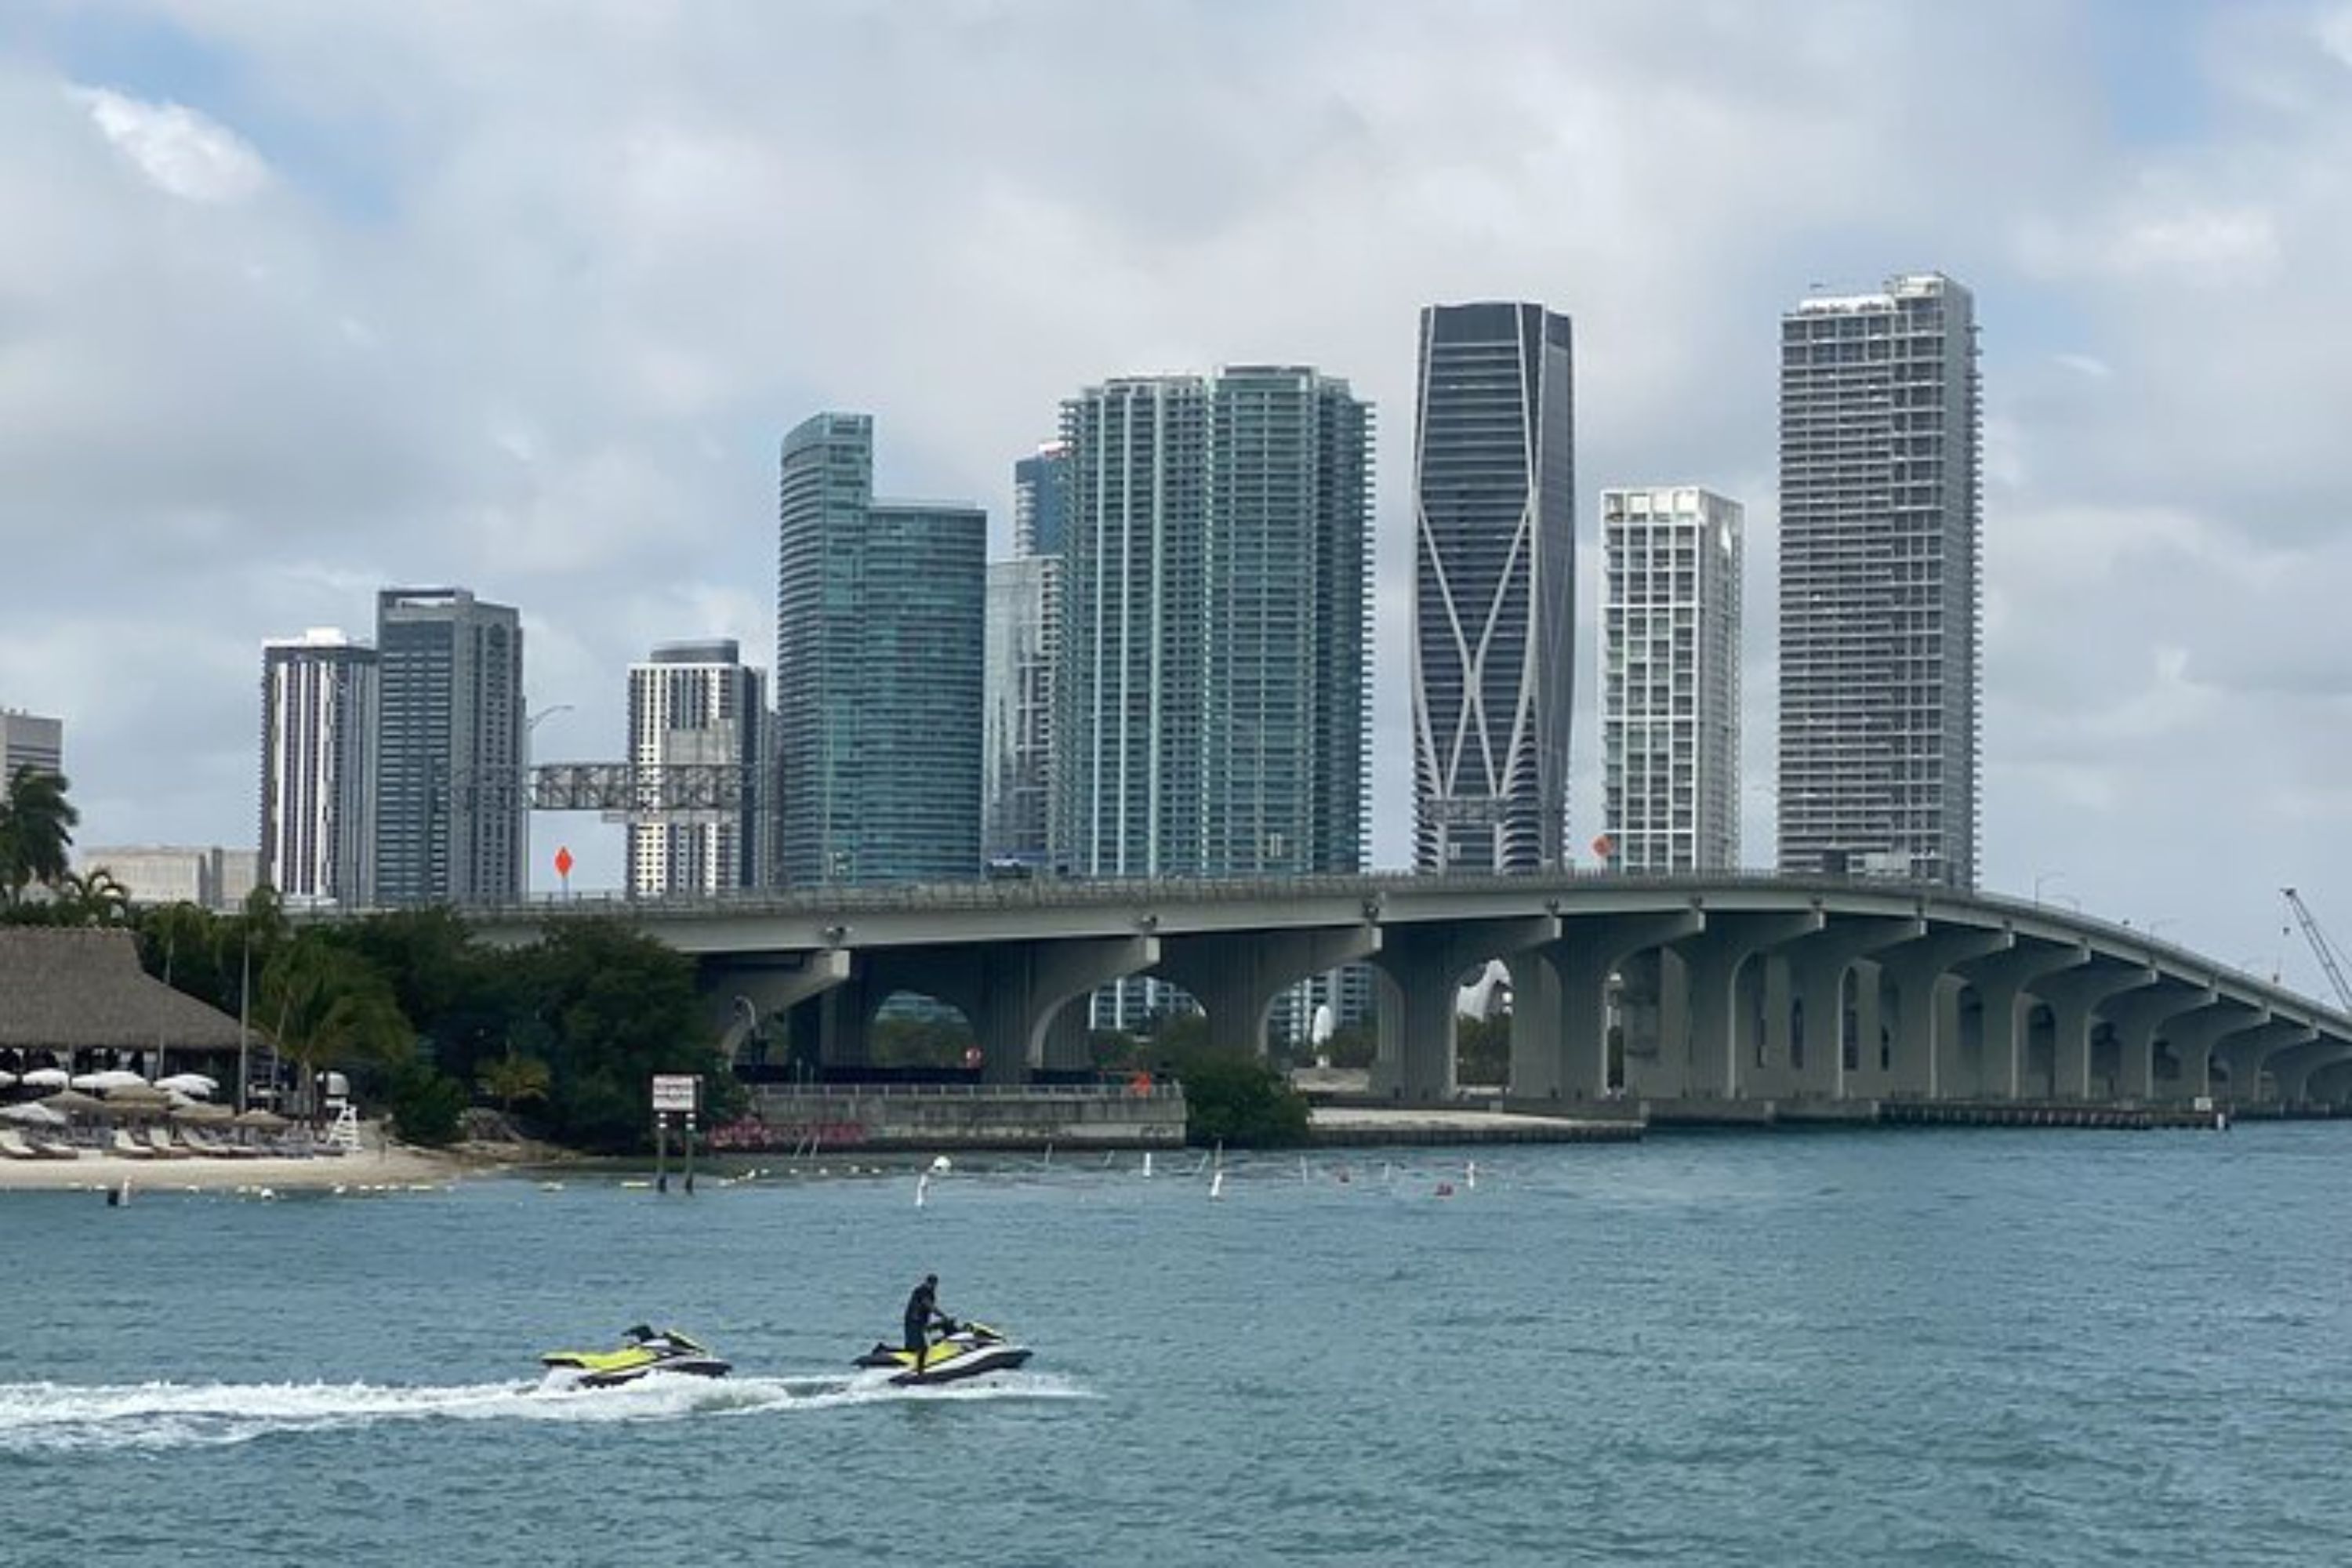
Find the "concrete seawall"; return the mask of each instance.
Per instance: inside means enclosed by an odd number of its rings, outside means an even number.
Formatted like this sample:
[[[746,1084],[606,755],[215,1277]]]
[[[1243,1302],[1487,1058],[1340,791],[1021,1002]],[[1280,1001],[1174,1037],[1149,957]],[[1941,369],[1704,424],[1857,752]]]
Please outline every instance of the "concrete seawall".
[[[714,1131],[714,1148],[780,1152],[803,1148],[886,1150],[1003,1150],[1165,1148],[1184,1144],[1187,1108],[1181,1087],[1165,1083],[1142,1090],[1123,1087],[1034,1087],[868,1085],[787,1089],[762,1086],[753,1090],[753,1119]]]

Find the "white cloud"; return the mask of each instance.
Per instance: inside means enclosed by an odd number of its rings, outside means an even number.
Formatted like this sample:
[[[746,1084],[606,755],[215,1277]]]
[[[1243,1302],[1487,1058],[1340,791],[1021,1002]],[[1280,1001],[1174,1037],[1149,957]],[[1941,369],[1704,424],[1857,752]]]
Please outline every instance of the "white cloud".
[[[268,183],[268,169],[251,145],[215,121],[177,103],[150,103],[107,89],[80,87],[71,89],[102,135],[158,187],[181,199],[201,203],[231,203],[254,195]]]
[[[1938,266],[1977,289],[1989,388],[1987,867],[2000,886],[2060,865],[2088,909],[2231,931],[2268,921],[2279,868],[2352,910],[2352,849],[2315,843],[2297,803],[2352,774],[2352,729],[2330,670],[2352,670],[2341,422],[2352,373],[2315,306],[2352,269],[2352,97],[2341,89],[2351,9],[2179,35],[2204,58],[2210,112],[2160,144],[2120,138],[2080,7],[1582,4],[1102,6],[1090,0],[954,7],[572,5],[556,48],[536,7],[132,0],[234,64],[240,100],[157,83],[76,89],[35,47],[0,63],[0,206],[26,242],[0,247],[0,535],[16,580],[44,584],[0,632],[0,700],[61,710],[92,835],[248,838],[257,643],[315,624],[366,629],[377,583],[463,582],[530,615],[532,701],[575,708],[539,738],[569,755],[617,749],[622,668],[655,640],[714,633],[772,647],[774,439],[797,417],[828,405],[876,412],[884,489],[978,498],[1003,517],[1012,460],[1054,429],[1058,398],[1105,374],[1265,357],[1315,361],[1377,400],[1381,432],[1378,759],[1404,757],[1413,312],[1433,299],[1539,298],[1576,318],[1580,501],[1609,484],[1691,478],[1748,505],[1748,851],[1769,856],[1776,316],[1816,278],[1837,288]],[[1375,765],[1376,858],[1405,855],[1410,778]],[[1576,843],[1597,830],[1598,744],[1587,690],[1576,736]],[[2184,855],[2228,816],[2230,856]],[[230,126],[268,127],[273,168]],[[588,865],[595,825],[561,826]]]

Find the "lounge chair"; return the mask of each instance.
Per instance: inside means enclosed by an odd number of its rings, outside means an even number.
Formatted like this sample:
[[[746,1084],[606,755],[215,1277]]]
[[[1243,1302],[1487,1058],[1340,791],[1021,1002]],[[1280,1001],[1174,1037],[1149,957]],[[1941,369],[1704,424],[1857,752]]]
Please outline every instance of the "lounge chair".
[[[193,1157],[195,1152],[174,1142],[168,1129],[158,1124],[148,1128],[146,1142],[156,1157],[165,1159],[181,1159]]]
[[[259,1151],[231,1142],[221,1142],[196,1128],[181,1128],[176,1135],[179,1142],[195,1153],[208,1157],[235,1159],[258,1157]]]
[[[157,1157],[153,1147],[136,1142],[128,1129],[115,1128],[109,1142],[102,1147],[101,1152],[112,1155],[150,1161]]]
[[[0,1158],[23,1161],[39,1160],[46,1157],[26,1143],[20,1133],[13,1129],[0,1129]]]

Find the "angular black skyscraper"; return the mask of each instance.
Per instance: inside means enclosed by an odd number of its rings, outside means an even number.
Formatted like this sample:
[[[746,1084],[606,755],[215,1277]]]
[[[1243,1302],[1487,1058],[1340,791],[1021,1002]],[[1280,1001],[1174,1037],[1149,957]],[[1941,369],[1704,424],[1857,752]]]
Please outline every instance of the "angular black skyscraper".
[[[1531,303],[1480,303],[1425,308],[1421,320],[1415,458],[1415,562],[1413,695],[1417,867],[1426,872],[1531,872],[1562,864],[1573,670],[1574,480],[1570,321]]]

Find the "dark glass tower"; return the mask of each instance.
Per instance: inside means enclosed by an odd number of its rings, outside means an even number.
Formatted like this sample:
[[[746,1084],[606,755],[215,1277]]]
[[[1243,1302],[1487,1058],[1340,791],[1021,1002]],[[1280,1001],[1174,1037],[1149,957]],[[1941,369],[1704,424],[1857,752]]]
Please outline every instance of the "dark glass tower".
[[[832,413],[814,416],[785,437],[782,451],[775,725],[779,760],[779,868],[785,885],[970,881],[979,877],[986,513],[970,505],[878,502],[872,496],[873,442],[869,416]]]
[[[381,591],[378,601],[378,795],[375,830],[375,898],[384,904],[513,902],[524,896],[527,839],[523,781],[525,732],[521,627],[515,609],[481,601],[463,588],[394,589]]]
[[[1425,872],[1528,873],[1563,863],[1574,631],[1574,477],[1570,321],[1531,303],[1480,303],[1425,308],[1421,318],[1415,457],[1415,575],[1412,680],[1416,792],[1416,865]]]

